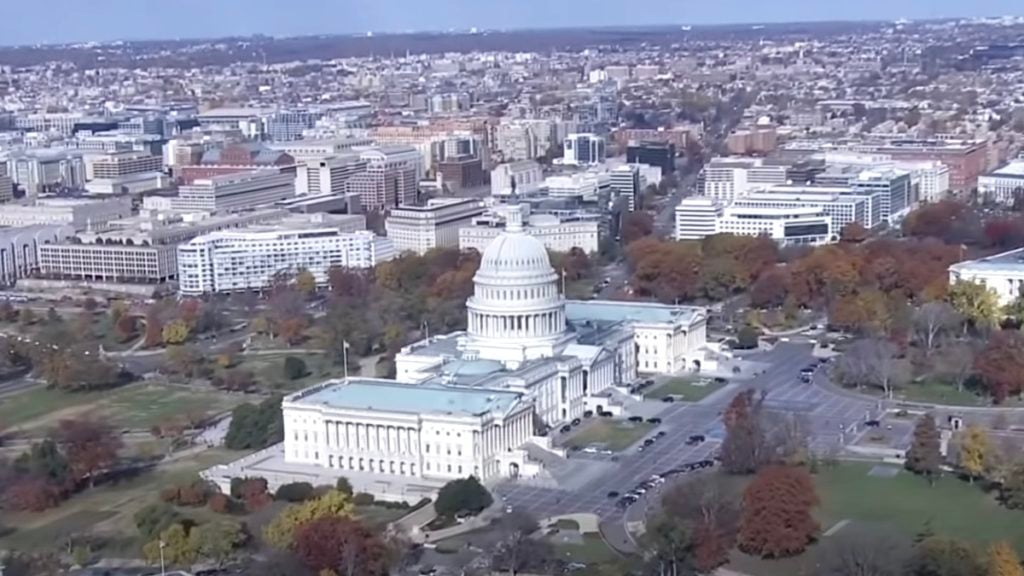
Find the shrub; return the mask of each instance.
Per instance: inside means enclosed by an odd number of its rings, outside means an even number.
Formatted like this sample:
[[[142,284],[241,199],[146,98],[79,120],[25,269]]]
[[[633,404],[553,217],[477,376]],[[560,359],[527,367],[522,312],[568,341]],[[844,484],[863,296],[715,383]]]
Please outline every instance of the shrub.
[[[353,504],[357,506],[366,506],[374,504],[375,498],[372,494],[361,492],[355,494],[352,499]]]
[[[314,495],[315,489],[309,482],[297,482],[281,485],[275,493],[275,500],[290,502],[302,502],[311,499]]]
[[[336,483],[335,489],[344,494],[351,496],[354,492],[353,488],[349,480],[344,477],[339,477]]]
[[[219,514],[225,514],[232,513],[234,509],[233,501],[226,495],[219,493],[213,495],[209,498],[207,503],[210,510]]]
[[[308,369],[306,363],[301,358],[293,356],[289,356],[284,359],[283,369],[285,376],[290,380],[297,380],[304,377],[308,374]]]

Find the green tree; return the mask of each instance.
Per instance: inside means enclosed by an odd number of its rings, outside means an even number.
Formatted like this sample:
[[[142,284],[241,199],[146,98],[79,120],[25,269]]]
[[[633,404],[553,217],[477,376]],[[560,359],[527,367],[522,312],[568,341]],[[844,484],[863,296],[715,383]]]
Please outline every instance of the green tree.
[[[755,326],[745,325],[737,332],[736,349],[747,350],[757,348],[759,344],[760,332]]]
[[[283,421],[281,413],[281,396],[265,399],[258,406],[250,404],[241,404],[232,411],[232,419],[225,437],[225,447],[234,450],[244,450],[261,449],[277,443],[283,441]]]
[[[354,490],[350,482],[347,478],[343,477],[339,477],[336,482],[335,489],[340,492],[348,496],[353,496]]]
[[[330,490],[318,498],[299,504],[294,504],[287,507],[265,527],[263,532],[264,538],[271,545],[280,549],[288,548],[292,545],[294,536],[298,527],[319,518],[334,516],[342,516],[347,517],[351,515],[352,507],[351,497],[337,490]]]
[[[147,540],[151,540],[157,537],[160,533],[181,520],[180,516],[170,504],[162,502],[148,505],[136,512],[133,517],[135,525],[141,535]]]
[[[221,520],[217,520],[193,528],[188,535],[191,548],[195,550],[197,556],[215,563],[219,567],[233,555],[235,551],[247,542],[248,536],[242,525],[236,522]]]
[[[1000,308],[997,295],[983,284],[971,281],[964,281],[960,280],[949,287],[948,296],[950,304],[971,324],[977,328],[990,328],[996,326],[1000,318]]]
[[[1024,461],[1018,461],[1008,470],[1000,487],[1000,499],[1004,506],[1011,509],[1024,509]]]
[[[293,356],[287,356],[284,360],[283,367],[285,376],[290,380],[297,380],[304,377],[308,374],[308,369],[305,361],[301,358]]]
[[[308,297],[316,292],[317,284],[316,279],[312,272],[306,269],[302,269],[296,274],[295,281],[297,290],[303,295]]]
[[[934,418],[931,414],[925,414],[916,423],[913,433],[912,443],[906,454],[905,467],[913,473],[926,476],[930,484],[934,484],[934,479],[939,473],[942,460],[941,454],[939,433]]]
[[[162,338],[165,345],[178,345],[182,344],[188,339],[190,332],[189,326],[184,320],[176,319],[166,324],[162,330]]]
[[[985,562],[970,545],[956,540],[937,537],[931,537],[918,544],[904,572],[908,576],[985,576],[986,570]]]
[[[452,517],[459,512],[479,513],[492,504],[493,498],[474,476],[463,479],[453,480],[445,484],[440,490],[434,504],[435,510],[440,516]]]
[[[143,552],[147,561],[153,564],[159,563],[162,556],[166,564],[187,567],[198,561],[199,553],[194,541],[190,539],[186,527],[179,523],[175,523],[165,530],[161,532],[158,538],[144,545]]]

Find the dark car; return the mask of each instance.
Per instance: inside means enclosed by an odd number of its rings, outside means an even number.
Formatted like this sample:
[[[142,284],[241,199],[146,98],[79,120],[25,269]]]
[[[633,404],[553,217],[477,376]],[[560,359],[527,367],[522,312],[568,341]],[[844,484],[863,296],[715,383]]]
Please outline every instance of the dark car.
[[[720,384],[724,384],[728,382],[727,378],[721,377],[716,377],[713,379],[714,383]]]
[[[581,419],[580,418],[576,418],[571,421],[572,426],[576,426],[580,424],[581,423]]]
[[[696,434],[688,437],[686,444],[691,446],[700,444],[706,441],[706,437],[700,434]]]
[[[675,402],[675,398],[672,396],[664,396],[661,401],[665,403],[671,403]]]
[[[655,439],[651,438],[648,438],[643,441],[643,445],[645,446],[649,446],[655,443]]]
[[[612,498],[617,498],[621,495],[618,491],[610,491],[607,493],[607,497],[611,499]]]
[[[586,418],[589,418],[593,416],[594,414],[594,412],[590,410],[583,412],[583,416]]]
[[[628,418],[629,423],[630,422],[639,423],[643,422],[643,417],[639,416],[632,416]]]
[[[667,433],[663,430],[662,431],[658,431],[656,435],[659,438],[665,437]]]
[[[609,418],[613,416],[613,413],[609,411],[605,411],[601,412],[598,412],[598,416],[606,418]]]
[[[662,423],[662,419],[657,417],[652,417],[647,419],[647,422],[651,424],[660,424]]]
[[[874,419],[870,420],[868,420],[864,422],[865,427],[874,428],[880,427],[881,423],[879,420]]]
[[[572,430],[572,427],[569,425],[565,425],[559,430],[563,433],[566,433]]]

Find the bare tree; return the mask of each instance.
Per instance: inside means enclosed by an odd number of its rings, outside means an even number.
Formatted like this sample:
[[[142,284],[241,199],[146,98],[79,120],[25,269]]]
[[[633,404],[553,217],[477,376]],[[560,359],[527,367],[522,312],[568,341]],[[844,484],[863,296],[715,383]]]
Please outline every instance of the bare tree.
[[[914,331],[918,342],[924,345],[927,355],[938,345],[938,338],[944,333],[952,330],[962,323],[963,319],[950,304],[940,301],[932,301],[924,304],[915,311],[913,318]]]
[[[826,576],[898,576],[902,574],[911,551],[910,543],[903,536],[873,527],[869,530],[850,526],[824,540],[822,546],[826,549],[821,557],[825,559],[821,575]]]
[[[942,352],[937,359],[938,371],[950,380],[956,387],[958,392],[962,392],[965,384],[972,374],[978,349],[977,345],[971,342],[955,342],[942,348]]]
[[[910,376],[910,367],[906,359],[900,357],[898,347],[890,341],[877,338],[869,338],[856,341],[837,363],[835,374],[842,385],[861,387],[866,385],[879,387],[887,398],[892,398],[894,388],[907,382]]]
[[[496,526],[503,539],[491,550],[491,567],[494,572],[504,571],[513,576],[521,571],[544,568],[552,559],[551,550],[545,541],[529,537],[540,528],[537,522],[530,514],[519,511],[514,511],[500,518]]]
[[[772,415],[766,414],[766,427],[771,430],[766,441],[767,445],[766,451],[772,461],[790,464],[800,464],[805,462],[810,455],[809,440],[810,436],[809,432],[810,428],[805,418],[800,415],[776,413]]]

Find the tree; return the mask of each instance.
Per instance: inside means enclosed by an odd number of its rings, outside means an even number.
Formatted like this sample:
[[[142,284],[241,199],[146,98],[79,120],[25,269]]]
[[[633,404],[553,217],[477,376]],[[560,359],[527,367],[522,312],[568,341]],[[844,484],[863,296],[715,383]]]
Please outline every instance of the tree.
[[[1024,570],[1018,557],[1012,546],[1007,541],[998,541],[991,545],[988,552],[988,576],[1024,576]]]
[[[960,324],[961,319],[957,312],[950,304],[940,301],[933,301],[925,303],[914,312],[913,323],[917,341],[925,347],[926,352],[930,354],[937,344],[941,335],[954,329]]]
[[[133,517],[134,523],[140,534],[147,541],[155,538],[162,532],[174,524],[179,522],[182,519],[173,506],[163,502],[148,505],[136,512]]]
[[[959,446],[958,458],[960,467],[966,472],[972,484],[974,479],[983,475],[991,469],[993,455],[991,442],[985,430],[975,424],[970,424],[963,431]]]
[[[77,479],[89,478],[90,486],[94,483],[96,472],[111,467],[117,460],[118,452],[123,445],[121,438],[108,424],[84,419],[60,420],[54,435],[55,440],[66,456],[73,475]]]
[[[324,516],[305,523],[295,532],[294,547],[297,556],[313,571],[330,571],[340,576],[383,576],[388,573],[387,550],[383,542],[361,523],[353,519],[341,516]]]
[[[728,556],[735,543],[739,519],[738,498],[724,489],[722,484],[708,477],[698,477],[668,489],[662,499],[662,508],[648,521],[655,535],[654,539],[649,541],[654,547],[655,556],[669,563],[691,563],[699,573],[710,573],[728,561]]]
[[[735,348],[742,350],[749,350],[757,348],[759,344],[760,332],[756,327],[749,325],[745,325],[738,331]]]
[[[144,337],[144,346],[147,348],[157,347],[163,343],[163,322],[159,317],[155,309],[151,308],[147,314],[145,321],[146,329]]]
[[[210,372],[207,361],[197,346],[190,344],[168,346],[166,351],[164,364],[162,369],[166,372],[172,374],[178,374],[186,378],[193,378],[209,376]]]
[[[830,536],[822,542],[823,549],[820,557],[824,559],[824,569],[821,576],[903,576],[903,570],[911,552],[910,543],[903,535],[894,531],[880,530],[874,526],[869,529],[863,529],[856,526],[847,526],[841,531]]]
[[[439,516],[453,517],[460,512],[478,513],[491,505],[493,500],[490,494],[475,477],[471,476],[467,478],[449,481],[439,491],[433,507]]]
[[[187,567],[195,563],[198,558],[198,551],[194,543],[189,537],[186,527],[179,523],[175,523],[160,533],[159,538],[144,545],[143,552],[147,561],[151,563],[159,563],[162,557],[166,564]]]
[[[758,308],[775,308],[783,305],[786,299],[789,276],[784,268],[772,268],[759,276],[752,286],[750,291],[751,305]]]
[[[985,562],[972,547],[965,543],[955,540],[937,537],[930,537],[918,544],[904,571],[907,576],[984,576],[986,572]]]
[[[122,314],[114,323],[114,334],[118,341],[123,343],[133,339],[136,335],[138,330],[136,317],[126,314]]]
[[[58,505],[64,497],[61,488],[43,478],[30,476],[23,476],[15,479],[4,489],[3,500],[4,507],[10,510],[21,510],[35,512],[40,512]]]
[[[297,380],[304,377],[308,374],[308,369],[304,360],[298,357],[292,356],[287,356],[284,360],[283,368],[285,377],[291,380]]]
[[[284,484],[279,487],[275,493],[275,500],[290,502],[303,502],[312,498],[315,492],[312,484],[305,482],[292,482],[294,483]]]
[[[267,525],[263,532],[265,540],[271,545],[281,549],[290,547],[293,543],[296,530],[301,526],[319,518],[325,517],[350,516],[352,508],[351,497],[336,490],[330,490],[318,498],[299,504],[293,504],[287,507]]]
[[[950,345],[943,346],[941,352],[936,359],[936,367],[938,372],[950,381],[956,388],[958,392],[962,392],[966,383],[973,373],[976,354],[976,346],[971,340],[966,342],[957,342]]]
[[[184,343],[188,338],[190,334],[190,329],[189,324],[185,321],[180,319],[176,319],[164,326],[162,332],[162,339],[165,345],[179,345]]]
[[[295,281],[296,289],[307,298],[316,292],[317,282],[315,277],[312,272],[307,269],[302,269],[296,274]]]
[[[1020,394],[1024,388],[1024,336],[1018,331],[1003,330],[997,333],[990,338],[985,347],[975,359],[974,367],[985,385],[989,393],[997,403],[1001,403],[1011,394]]]
[[[232,412],[232,418],[225,439],[225,447],[234,450],[252,450],[264,448],[283,441],[283,422],[281,412],[281,399],[279,396],[266,399],[257,406],[250,404],[243,404],[236,407]]]
[[[1019,461],[1011,466],[1000,486],[1000,500],[1007,508],[1020,510],[1024,508],[1024,461]]]
[[[654,230],[654,220],[652,216],[645,212],[636,211],[627,213],[622,220],[621,236],[623,245],[627,246],[640,239],[652,235]]]
[[[892,398],[894,388],[905,383],[910,377],[910,368],[908,362],[899,356],[899,348],[890,341],[879,338],[864,338],[855,342],[836,364],[834,375],[842,386],[852,387],[873,386],[880,388],[887,398]]]
[[[251,478],[237,479],[232,480],[231,492],[232,496],[240,499],[245,503],[246,507],[249,511],[259,510],[270,503],[272,499],[268,489],[268,484],[265,478],[252,477]]]
[[[234,554],[235,550],[244,545],[248,539],[248,535],[242,525],[236,522],[221,520],[217,520],[192,528],[189,532],[190,547],[195,550],[197,556],[215,563],[218,568]]]
[[[1000,308],[997,294],[984,285],[976,282],[960,280],[949,287],[948,294],[949,301],[953,308],[973,326],[978,329],[986,329],[996,326],[1000,318]]]
[[[537,521],[526,512],[514,511],[502,517],[496,524],[501,540],[491,549],[490,564],[493,572],[505,571],[513,575],[523,571],[538,573],[547,573],[545,569],[551,558],[551,549],[548,543],[530,536],[540,528]]]
[[[840,239],[842,242],[853,243],[859,243],[865,241],[870,233],[860,222],[852,221],[843,226],[840,233]]]
[[[930,484],[934,484],[935,477],[939,474],[942,461],[939,433],[933,415],[925,413],[918,421],[915,426],[911,445],[906,453],[905,465],[906,469],[916,474],[926,476]]]
[[[343,477],[339,477],[336,482],[335,489],[343,494],[348,496],[352,496],[354,492],[353,488],[350,482],[347,478]]]
[[[819,503],[811,477],[805,469],[796,467],[770,466],[759,472],[744,492],[738,540],[739,548],[746,553],[768,558],[780,558],[800,554],[817,537],[819,526],[813,515],[813,510]]]
[[[33,444],[27,452],[20,455],[14,462],[14,469],[19,475],[37,478],[59,488],[70,487],[74,482],[74,477],[67,459],[52,439],[46,439],[41,442]]]
[[[765,435],[762,427],[761,413],[764,396],[755,401],[754,390],[745,390],[734,397],[724,412],[725,437],[721,447],[721,456],[723,469],[730,474],[753,474],[765,463]]]

